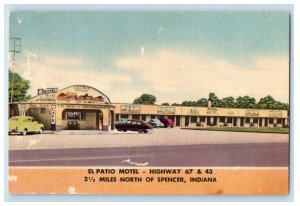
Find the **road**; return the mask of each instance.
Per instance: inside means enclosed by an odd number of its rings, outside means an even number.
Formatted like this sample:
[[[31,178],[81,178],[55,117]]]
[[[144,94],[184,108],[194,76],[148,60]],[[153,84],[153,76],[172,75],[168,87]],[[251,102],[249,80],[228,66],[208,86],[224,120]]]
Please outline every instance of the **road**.
[[[185,166],[190,167],[194,166],[227,167],[288,167],[289,163],[289,142],[283,142],[271,143],[267,142],[265,143],[247,143],[225,144],[209,144],[187,145],[150,146],[136,147],[100,148],[76,148],[68,149],[64,148],[58,149],[13,150],[9,150],[9,166],[123,166],[134,167],[138,166],[149,167],[178,167]]]
[[[178,128],[168,129],[162,128],[164,129],[155,129],[149,134],[140,134],[136,132],[129,132],[124,133],[115,131],[107,132],[79,130],[75,131],[70,130],[58,131],[53,134],[37,134],[25,136],[19,135],[9,135],[9,150],[22,150],[45,149],[56,149],[79,148],[105,148],[128,147],[167,146],[184,145],[217,144],[234,144],[263,143],[285,143],[289,141],[289,134],[258,133],[240,132],[214,131],[186,130]]]

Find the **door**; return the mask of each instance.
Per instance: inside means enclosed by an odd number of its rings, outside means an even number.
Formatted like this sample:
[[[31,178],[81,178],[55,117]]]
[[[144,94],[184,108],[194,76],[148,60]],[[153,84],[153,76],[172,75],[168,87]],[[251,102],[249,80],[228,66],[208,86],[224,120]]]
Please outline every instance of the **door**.
[[[189,116],[185,116],[185,126],[187,127],[189,124]]]
[[[86,112],[86,123],[85,127],[81,128],[83,129],[84,128],[90,130],[92,130],[97,129],[96,114],[95,112]]]

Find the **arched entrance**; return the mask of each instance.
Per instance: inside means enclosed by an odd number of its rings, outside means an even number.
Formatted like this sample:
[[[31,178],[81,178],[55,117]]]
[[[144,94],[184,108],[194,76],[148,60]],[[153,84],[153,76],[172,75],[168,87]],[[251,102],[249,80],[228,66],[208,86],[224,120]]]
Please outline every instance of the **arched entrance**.
[[[46,108],[29,108],[26,112],[26,116],[30,116],[34,118],[35,120],[44,125],[44,129],[46,130],[50,130],[51,128],[51,113],[50,109]]]

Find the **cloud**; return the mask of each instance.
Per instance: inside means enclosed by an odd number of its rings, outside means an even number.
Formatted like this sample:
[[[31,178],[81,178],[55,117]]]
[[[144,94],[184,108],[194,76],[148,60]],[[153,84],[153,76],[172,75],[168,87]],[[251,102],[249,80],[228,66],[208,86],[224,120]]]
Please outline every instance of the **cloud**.
[[[66,56],[60,57],[54,55],[48,54],[41,56],[36,55],[32,52],[28,51],[24,53],[25,55],[25,59],[19,58],[16,62],[15,68],[15,72],[19,73],[23,78],[31,81],[31,86],[28,92],[33,96],[37,96],[37,88],[47,88],[58,87],[60,90],[68,86],[76,84],[81,84],[88,85],[94,87],[98,89],[110,97],[114,93],[113,89],[115,84],[129,84],[132,80],[131,76],[110,72],[105,72],[104,73],[105,69],[99,66],[91,65],[88,61],[81,58],[75,58]],[[124,97],[127,94],[123,94]]]
[[[240,95],[249,95],[253,96],[257,99],[270,94],[276,99],[284,102],[288,102],[289,94],[289,58],[285,56],[271,57],[259,57],[253,66],[242,66],[236,65],[222,58],[213,57],[203,54],[193,54],[186,52],[159,51],[149,55],[145,58],[135,57],[137,56],[119,58],[116,62],[116,66],[125,70],[137,73],[141,80],[150,85],[148,89],[155,94],[161,102],[181,102],[185,100],[196,100],[202,97],[207,97],[209,92],[214,92],[220,97],[232,96],[236,97]]]

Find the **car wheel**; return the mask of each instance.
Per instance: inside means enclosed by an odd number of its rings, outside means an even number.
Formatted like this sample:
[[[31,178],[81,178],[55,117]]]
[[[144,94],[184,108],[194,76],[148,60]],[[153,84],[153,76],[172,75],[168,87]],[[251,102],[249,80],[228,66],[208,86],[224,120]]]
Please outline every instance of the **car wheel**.
[[[44,133],[43,132],[43,128],[40,128],[39,133],[40,134]]]
[[[117,129],[117,131],[121,131],[123,130]]]
[[[143,131],[144,133],[148,133],[148,131],[146,130]]]
[[[22,133],[22,134],[24,137],[27,133],[27,129],[24,129]]]
[[[143,130],[138,130],[138,133],[143,133]]]
[[[127,132],[127,130],[123,130],[123,132]]]

